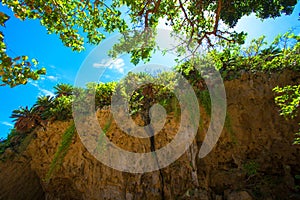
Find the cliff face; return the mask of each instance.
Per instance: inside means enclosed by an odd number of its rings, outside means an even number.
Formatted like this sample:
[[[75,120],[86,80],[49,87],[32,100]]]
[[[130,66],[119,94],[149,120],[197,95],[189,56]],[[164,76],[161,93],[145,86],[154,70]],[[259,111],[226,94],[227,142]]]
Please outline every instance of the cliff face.
[[[300,74],[287,71],[270,75],[245,73],[238,79],[225,82],[227,98],[229,119],[216,146],[205,158],[199,159],[198,154],[209,122],[209,118],[202,107],[200,108],[202,121],[194,142],[178,160],[162,170],[143,174],[133,174],[115,170],[104,165],[95,159],[84,147],[78,135],[75,136],[60,168],[55,171],[48,182],[44,180],[61,139],[61,136],[68,127],[71,122],[56,122],[49,124],[45,130],[41,128],[33,133],[35,137],[23,152],[16,155],[12,155],[4,162],[0,163],[0,199],[144,199],[299,199],[300,196],[296,189],[296,185],[300,185],[294,177],[300,173],[300,146],[291,145],[298,125],[294,122],[285,121],[278,113],[278,109],[274,103],[274,95],[271,89],[278,85],[295,84],[300,82]],[[122,148],[135,152],[149,152],[150,148],[149,140],[138,140],[126,136],[119,129],[113,120],[107,132],[108,137],[116,144]],[[174,136],[171,130],[177,127],[176,116],[170,115],[163,130],[156,138],[155,144],[157,148],[161,147],[171,141]],[[103,128],[109,115],[109,110],[102,110],[96,113]],[[15,154],[8,151],[3,156]]]

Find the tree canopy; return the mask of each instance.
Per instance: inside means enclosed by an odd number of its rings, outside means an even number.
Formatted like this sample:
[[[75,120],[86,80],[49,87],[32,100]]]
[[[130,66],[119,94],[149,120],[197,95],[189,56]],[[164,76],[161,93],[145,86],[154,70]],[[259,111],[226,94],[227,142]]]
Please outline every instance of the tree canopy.
[[[72,0],[68,1],[54,0],[2,0],[2,4],[12,9],[16,17],[22,20],[31,19],[35,19],[40,20],[41,24],[46,27],[49,34],[54,33],[58,35],[65,46],[72,48],[75,51],[80,51],[84,49],[84,43],[86,42],[97,45],[105,38],[105,33],[110,33],[116,31],[124,34],[124,37],[128,37],[128,31],[135,30],[135,35],[145,33],[148,29],[155,30],[157,27],[160,19],[166,19],[166,25],[172,27],[174,33],[187,36],[186,45],[195,40],[196,46],[205,45],[211,47],[222,41],[236,43],[243,43],[245,34],[244,32],[239,33],[231,30],[243,16],[255,13],[257,17],[262,19],[279,17],[283,14],[290,15],[298,0],[279,0],[267,1],[249,0],[245,1],[229,0],[136,0],[114,0],[110,1],[98,0]],[[28,57],[24,56],[12,58],[6,54],[6,45],[4,41],[4,35],[0,31],[0,61],[1,63],[0,74],[3,83],[12,86],[26,83],[28,78],[37,79],[39,75],[45,73],[45,69],[36,70],[32,70],[31,66],[35,64],[35,60],[28,62]],[[138,62],[142,59],[149,59],[154,47],[154,43],[146,48],[141,48],[130,51],[134,63]],[[4,13],[0,12],[0,25],[4,26],[9,17]],[[129,15],[129,20],[125,20],[124,15]]]
[[[45,68],[33,70],[32,67],[37,65],[37,61],[35,59],[29,60],[28,56],[18,56],[14,58],[10,57],[6,52],[6,45],[4,40],[4,36],[3,32],[0,31],[0,75],[2,83],[0,83],[2,86],[7,85],[11,85],[9,86],[13,87],[20,84],[26,84],[29,78],[35,80],[37,80],[41,74],[45,74],[46,72]],[[5,22],[9,19],[9,16],[4,13],[0,12],[0,26],[4,27],[5,26]]]

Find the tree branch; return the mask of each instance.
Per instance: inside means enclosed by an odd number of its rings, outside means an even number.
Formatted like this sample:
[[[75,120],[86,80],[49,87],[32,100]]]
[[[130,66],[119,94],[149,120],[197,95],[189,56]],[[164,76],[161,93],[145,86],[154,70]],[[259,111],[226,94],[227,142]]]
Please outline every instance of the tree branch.
[[[161,2],[161,0],[159,0],[155,3],[154,4],[154,8],[152,9],[147,9],[149,10],[146,9],[149,4],[152,3],[148,0],[145,3],[145,4],[141,10],[137,13],[137,17],[138,16],[142,17],[144,14],[144,29],[150,28],[149,27],[149,14],[153,14],[157,13],[159,6]]]
[[[218,0],[218,2],[215,21],[214,31],[213,31],[215,35],[217,32],[219,23],[221,10],[222,8],[222,0]]]
[[[90,1],[91,0],[87,0],[82,10],[80,11],[83,12],[85,10],[88,5]]]
[[[179,5],[184,14],[184,15],[186,19],[192,27],[194,24],[189,18],[183,5],[181,1],[182,0],[179,0]]]

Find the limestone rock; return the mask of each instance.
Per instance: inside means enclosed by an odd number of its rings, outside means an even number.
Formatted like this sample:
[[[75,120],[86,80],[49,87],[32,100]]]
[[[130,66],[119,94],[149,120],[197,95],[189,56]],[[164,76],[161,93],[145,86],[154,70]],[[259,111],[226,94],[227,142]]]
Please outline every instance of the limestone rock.
[[[295,184],[292,176],[300,171],[300,147],[293,145],[294,134],[299,128],[296,122],[287,121],[278,114],[278,109],[274,103],[274,95],[272,90],[278,83],[285,85],[299,79],[299,73],[287,71],[282,73],[274,73],[270,75],[259,75],[245,74],[243,79],[237,79],[225,82],[227,96],[228,112],[230,123],[226,124],[216,146],[206,157],[199,159],[199,150],[203,144],[210,119],[204,108],[200,106],[201,116],[201,123],[195,139],[190,147],[173,163],[159,171],[133,174],[112,169],[98,161],[87,149],[83,142],[85,138],[92,147],[97,148],[97,128],[91,125],[91,121],[87,118],[83,123],[90,127],[94,132],[83,137],[75,136],[61,165],[54,171],[48,183],[44,180],[64,132],[71,123],[67,121],[58,121],[48,124],[45,130],[35,130],[35,136],[24,152],[16,153],[9,150],[0,158],[0,199],[85,199],[89,200],[98,199],[115,199],[119,200],[142,199],[158,200],[163,199],[197,199],[210,200],[214,196],[218,200],[226,199],[231,200],[251,200],[256,198],[250,188],[259,185],[259,190],[260,198],[287,199],[293,194],[292,189]],[[113,120],[105,135],[117,146],[128,151],[139,153],[150,152],[150,143],[148,138],[139,139],[125,134]],[[168,114],[165,125],[160,132],[155,135],[155,147],[159,149],[170,143],[176,135],[180,121],[175,115]],[[98,121],[101,127],[105,126],[110,115],[109,110],[102,109],[97,112]],[[136,118],[138,125],[141,119]],[[257,173],[251,176],[248,172]],[[130,159],[123,162],[132,162]],[[247,162],[253,165],[246,166]],[[128,130],[133,130],[130,126]],[[6,154],[7,158],[3,158]]]

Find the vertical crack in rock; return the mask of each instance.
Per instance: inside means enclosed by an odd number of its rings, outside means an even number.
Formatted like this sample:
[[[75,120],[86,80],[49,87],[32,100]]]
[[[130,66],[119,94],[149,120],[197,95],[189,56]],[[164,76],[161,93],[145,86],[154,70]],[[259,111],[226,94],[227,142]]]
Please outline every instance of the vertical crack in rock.
[[[145,102],[146,108],[144,108],[144,112],[142,114],[142,118],[144,122],[145,127],[144,128],[149,137],[150,143],[150,149],[153,154],[153,155],[155,158],[156,163],[159,169],[160,178],[161,190],[161,196],[162,200],[165,200],[164,187],[164,177],[161,169],[159,163],[156,152],[155,143],[154,130],[151,123],[150,113],[150,109],[149,108],[151,104],[151,99],[149,99],[149,100]]]
[[[151,124],[149,123],[148,122],[148,126],[145,127],[145,130],[149,136],[150,142],[150,149],[153,154],[153,155],[155,158],[156,163],[159,169],[160,176],[161,188],[161,194],[162,200],[166,199],[165,198],[164,191],[164,177],[161,169],[159,164],[156,152],[155,143],[154,130]],[[148,116],[149,122],[150,120]]]

